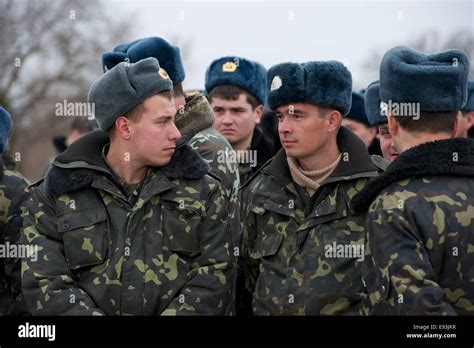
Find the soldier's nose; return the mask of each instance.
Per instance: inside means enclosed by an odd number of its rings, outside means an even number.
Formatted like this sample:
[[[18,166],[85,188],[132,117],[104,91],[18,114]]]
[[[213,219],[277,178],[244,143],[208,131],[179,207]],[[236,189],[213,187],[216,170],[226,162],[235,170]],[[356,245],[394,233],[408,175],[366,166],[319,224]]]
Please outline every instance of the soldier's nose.
[[[290,128],[288,123],[285,119],[278,124],[278,129],[281,134],[288,133],[290,133]]]
[[[180,132],[174,123],[173,123],[172,127],[174,128],[170,130],[169,139],[172,140],[177,140],[182,137]]]

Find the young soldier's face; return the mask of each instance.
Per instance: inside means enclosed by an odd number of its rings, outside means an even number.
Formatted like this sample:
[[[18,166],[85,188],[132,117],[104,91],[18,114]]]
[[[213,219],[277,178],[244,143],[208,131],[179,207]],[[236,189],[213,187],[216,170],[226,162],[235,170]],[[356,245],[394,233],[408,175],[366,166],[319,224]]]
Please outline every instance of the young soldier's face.
[[[370,128],[363,124],[359,122],[350,119],[344,118],[343,117],[342,124],[343,126],[351,130],[363,141],[367,148],[370,147],[370,146],[374,139],[376,135],[376,131],[375,128]]]
[[[215,116],[215,121],[214,126],[229,142],[234,147],[235,147],[242,143],[248,142],[251,138],[256,124],[259,123],[263,108],[259,106],[253,110],[252,105],[248,103],[248,102],[245,94],[240,94],[237,100],[230,100],[213,97],[211,103]]]
[[[321,151],[328,141],[330,133],[328,131],[329,124],[327,116],[322,116],[318,107],[314,105],[302,103],[296,103],[289,105],[284,105],[277,108],[276,115],[278,118],[278,129],[281,142],[287,156],[299,159],[310,157],[315,153]]]
[[[381,125],[383,126],[379,126],[379,138],[381,150],[384,158],[388,160],[389,161],[393,161],[399,154],[395,147],[387,125]]]
[[[175,151],[176,141],[182,136],[176,127],[174,121],[176,110],[173,100],[169,100],[165,97],[158,95],[149,98],[144,101],[144,111],[140,120],[136,123],[130,123],[130,130],[133,153],[132,157],[144,164],[151,166],[162,166],[168,164]]]

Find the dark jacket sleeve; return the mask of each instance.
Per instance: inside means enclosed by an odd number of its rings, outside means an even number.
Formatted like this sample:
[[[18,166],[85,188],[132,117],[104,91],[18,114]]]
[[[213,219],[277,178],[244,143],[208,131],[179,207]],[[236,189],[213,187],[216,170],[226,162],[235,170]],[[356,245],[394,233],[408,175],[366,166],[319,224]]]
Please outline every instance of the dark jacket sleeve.
[[[377,209],[370,211],[367,217],[367,224],[370,249],[372,253],[376,284],[371,284],[370,294],[379,293],[371,298],[377,310],[377,314],[400,315],[457,315],[449,303],[445,301],[444,291],[437,282],[435,272],[432,267],[428,253],[419,233],[415,222],[405,208],[396,208],[392,209]]]

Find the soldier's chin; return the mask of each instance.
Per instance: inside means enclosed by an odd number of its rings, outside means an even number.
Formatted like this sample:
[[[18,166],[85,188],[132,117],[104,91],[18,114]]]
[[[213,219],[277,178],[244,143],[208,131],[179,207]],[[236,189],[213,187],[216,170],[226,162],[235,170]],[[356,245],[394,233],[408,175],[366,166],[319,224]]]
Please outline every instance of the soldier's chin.
[[[150,166],[154,166],[159,167],[165,166],[169,164],[171,160],[172,156],[172,155],[168,156],[163,156],[160,158],[152,161],[152,163],[150,163]]]
[[[289,149],[284,147],[285,152],[288,157],[292,157],[296,159],[298,159],[299,156],[300,158],[298,151],[295,149],[291,149],[291,148]]]
[[[231,134],[226,133],[222,134],[224,137],[231,145],[238,142],[240,140],[235,134]]]

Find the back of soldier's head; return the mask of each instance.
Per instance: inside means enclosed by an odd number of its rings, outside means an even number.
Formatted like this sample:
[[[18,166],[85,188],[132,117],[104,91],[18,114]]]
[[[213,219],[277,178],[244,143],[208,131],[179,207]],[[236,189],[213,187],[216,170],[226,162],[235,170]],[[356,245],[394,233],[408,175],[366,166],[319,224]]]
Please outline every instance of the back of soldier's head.
[[[410,133],[452,133],[456,125],[456,119],[459,111],[467,101],[467,80],[469,69],[469,64],[466,54],[459,50],[450,50],[436,54],[426,55],[407,47],[399,46],[388,51],[383,57],[380,69],[380,96],[383,111],[394,118],[401,128]]]

